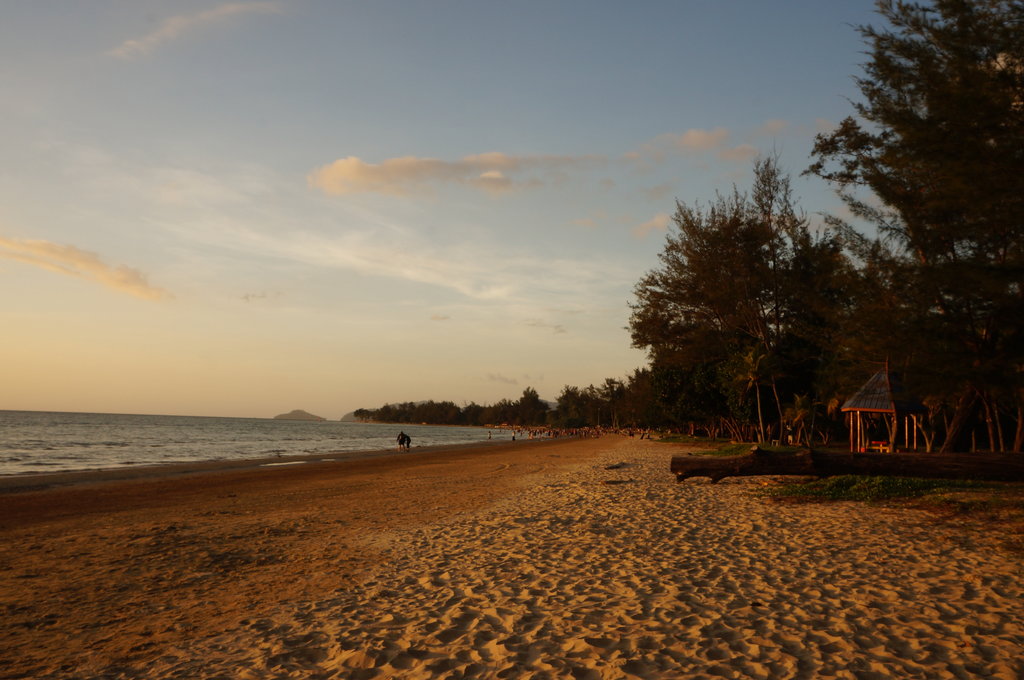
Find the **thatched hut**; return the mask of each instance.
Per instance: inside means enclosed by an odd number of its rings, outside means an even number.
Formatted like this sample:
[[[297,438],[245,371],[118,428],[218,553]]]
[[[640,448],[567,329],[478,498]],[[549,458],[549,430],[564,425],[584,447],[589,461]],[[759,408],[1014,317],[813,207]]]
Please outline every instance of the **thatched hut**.
[[[892,452],[899,448],[916,451],[918,447],[917,432],[917,417],[927,410],[921,403],[905,394],[897,376],[889,371],[887,366],[873,375],[855,394],[842,405],[841,411],[846,413],[850,436],[850,451],[855,452],[877,451],[882,452]],[[902,447],[898,446],[902,437]]]

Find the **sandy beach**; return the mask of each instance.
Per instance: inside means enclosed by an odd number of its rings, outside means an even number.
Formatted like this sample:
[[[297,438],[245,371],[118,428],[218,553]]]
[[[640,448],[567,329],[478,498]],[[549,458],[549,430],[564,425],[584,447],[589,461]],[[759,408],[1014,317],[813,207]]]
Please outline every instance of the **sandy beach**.
[[[768,502],[751,493],[766,481],[758,478],[676,484],[667,466],[680,447],[610,435],[598,440],[567,440],[416,453],[406,457],[201,470],[171,470],[124,479],[69,477],[45,484],[0,486],[0,595],[5,633],[0,638],[0,678],[98,678],[761,678],[1024,678],[1024,582],[1020,557],[1003,549],[997,534],[963,531],[920,511],[849,504],[795,505]]]

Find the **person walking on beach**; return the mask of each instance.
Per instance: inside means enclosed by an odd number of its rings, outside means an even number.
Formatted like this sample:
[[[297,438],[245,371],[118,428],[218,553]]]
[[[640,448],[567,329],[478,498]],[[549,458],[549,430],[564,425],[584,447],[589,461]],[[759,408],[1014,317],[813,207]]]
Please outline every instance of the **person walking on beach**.
[[[399,451],[408,449],[408,444],[411,440],[402,430],[397,437],[397,443]]]

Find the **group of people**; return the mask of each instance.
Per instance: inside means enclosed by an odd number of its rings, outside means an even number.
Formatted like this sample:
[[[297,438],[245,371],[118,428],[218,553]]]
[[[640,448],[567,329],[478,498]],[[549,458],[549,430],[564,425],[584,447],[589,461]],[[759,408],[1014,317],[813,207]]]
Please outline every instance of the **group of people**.
[[[397,438],[398,449],[408,451],[411,446],[411,437],[402,431]]]

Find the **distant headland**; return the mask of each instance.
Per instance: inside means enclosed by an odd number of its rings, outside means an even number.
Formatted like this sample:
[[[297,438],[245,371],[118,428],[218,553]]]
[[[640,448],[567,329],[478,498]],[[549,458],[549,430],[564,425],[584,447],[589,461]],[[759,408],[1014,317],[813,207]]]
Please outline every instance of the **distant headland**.
[[[297,409],[288,413],[275,416],[274,419],[285,420],[319,421],[325,421],[326,418],[311,414],[303,410]]]

